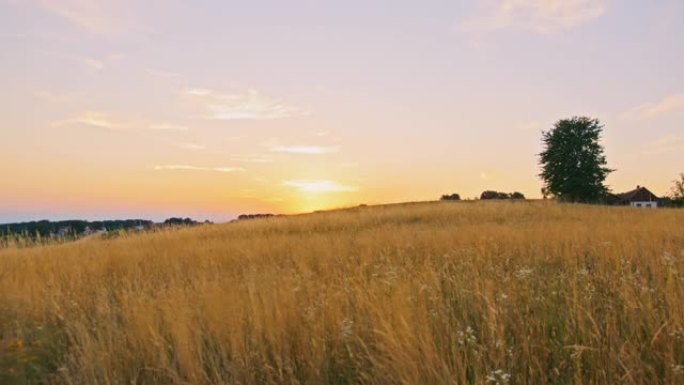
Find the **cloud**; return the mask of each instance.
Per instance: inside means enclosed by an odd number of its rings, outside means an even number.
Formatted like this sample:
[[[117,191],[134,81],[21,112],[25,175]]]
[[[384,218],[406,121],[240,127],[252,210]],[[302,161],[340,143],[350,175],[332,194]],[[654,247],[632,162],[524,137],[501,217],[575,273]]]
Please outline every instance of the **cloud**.
[[[684,135],[668,135],[650,143],[647,147],[643,152],[644,154],[651,155],[667,153],[675,151],[684,152]]]
[[[51,124],[54,126],[68,126],[72,125],[93,127],[111,129],[122,129],[126,127],[125,123],[114,121],[104,113],[93,111],[89,111],[70,119],[54,122]]]
[[[46,101],[51,103],[60,104],[72,103],[81,97],[83,95],[73,93],[69,93],[53,92],[45,90],[40,90],[33,92],[33,95],[38,98]]]
[[[521,29],[546,34],[568,29],[602,16],[607,11],[609,0],[479,0],[479,11],[461,24],[461,30],[468,32],[488,32],[506,29]]]
[[[182,74],[173,72],[164,71],[152,69],[146,69],[145,72],[152,76],[168,79],[173,79],[182,77]]]
[[[237,162],[252,163],[272,163],[275,161],[271,158],[263,155],[255,154],[257,155],[236,155],[230,158],[232,159],[232,160]]]
[[[88,70],[93,73],[101,72],[104,68],[105,66],[103,62],[99,60],[91,58],[87,58],[86,60],[85,58],[85,64]]]
[[[276,152],[296,154],[301,154],[314,155],[336,153],[339,149],[339,147],[328,147],[320,146],[302,145],[298,145],[284,146],[279,145],[271,147],[271,151]]]
[[[225,173],[229,173],[245,171],[245,169],[240,167],[201,167],[189,165],[158,165],[154,166],[154,170],[161,171],[167,170],[170,171],[207,171]]]
[[[302,116],[310,114],[309,112],[299,107],[290,105],[281,100],[268,97],[255,90],[251,89],[240,93],[224,94],[216,92],[212,90],[200,88],[186,90],[186,95],[196,100],[204,111],[204,118],[218,120],[267,120]]]
[[[334,181],[328,180],[289,180],[283,181],[283,185],[297,188],[301,192],[351,192],[358,191],[357,187],[344,185]]]
[[[69,126],[82,126],[115,130],[139,130],[162,131],[185,131],[189,128],[180,125],[165,123],[152,123],[144,121],[126,121],[114,118],[107,114],[96,111],[89,111],[70,119],[53,122],[52,125],[56,127]]]
[[[183,143],[178,143],[178,146],[183,149],[191,151],[198,151],[206,149],[206,146],[200,144],[189,142],[181,142]]]
[[[26,2],[33,4],[48,12],[55,14],[82,29],[94,34],[108,36],[112,36],[121,35],[133,32],[137,34],[141,29],[136,29],[129,25],[132,15],[124,13],[132,8],[133,4],[125,0],[109,1],[77,0],[27,0]]]
[[[166,123],[162,123],[158,124],[149,124],[145,127],[150,130],[161,131],[187,131],[189,128],[186,126],[174,124]]]
[[[633,119],[640,120],[657,117],[677,110],[684,109],[684,93],[678,93],[666,97],[655,103],[649,103],[638,106],[628,111],[620,116],[624,119]]]

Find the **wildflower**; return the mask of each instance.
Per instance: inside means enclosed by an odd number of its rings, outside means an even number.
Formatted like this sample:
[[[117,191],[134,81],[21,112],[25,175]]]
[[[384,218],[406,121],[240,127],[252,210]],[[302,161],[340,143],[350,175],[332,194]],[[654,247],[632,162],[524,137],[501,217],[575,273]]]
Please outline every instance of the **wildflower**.
[[[530,268],[520,268],[515,274],[517,278],[521,279],[525,279],[532,275],[534,271],[534,269]]]
[[[662,256],[661,258],[662,262],[665,266],[673,266],[675,262],[675,259],[673,255],[666,251],[665,251]]]
[[[509,384],[509,383],[511,376],[509,373],[507,373],[500,369],[490,372],[486,377],[487,383],[491,383],[497,385],[505,385]]]
[[[679,340],[684,339],[684,329],[678,328],[669,333],[670,336],[677,340]]]
[[[340,329],[340,335],[342,339],[346,339],[350,338],[353,334],[353,326],[354,322],[348,318],[344,318]]]
[[[477,338],[473,329],[469,326],[468,326],[465,331],[461,330],[457,331],[457,336],[459,345],[468,345],[477,343]]]

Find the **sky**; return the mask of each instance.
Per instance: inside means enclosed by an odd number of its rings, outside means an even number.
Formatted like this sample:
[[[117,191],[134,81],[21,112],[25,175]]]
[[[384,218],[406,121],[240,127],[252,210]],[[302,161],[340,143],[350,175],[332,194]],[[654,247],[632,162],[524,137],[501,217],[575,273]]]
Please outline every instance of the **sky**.
[[[645,185],[657,195],[665,195],[684,166],[684,3],[680,0],[461,0],[230,1],[206,0],[0,0],[0,222],[42,219],[164,218],[177,215],[223,222],[243,213],[295,213],[365,204],[433,200],[448,192],[472,199],[485,190],[520,191],[530,198],[540,197],[538,154],[541,150],[541,133],[560,119],[576,116],[598,117],[605,126],[603,139],[609,167],[616,169],[606,182],[617,193]]]

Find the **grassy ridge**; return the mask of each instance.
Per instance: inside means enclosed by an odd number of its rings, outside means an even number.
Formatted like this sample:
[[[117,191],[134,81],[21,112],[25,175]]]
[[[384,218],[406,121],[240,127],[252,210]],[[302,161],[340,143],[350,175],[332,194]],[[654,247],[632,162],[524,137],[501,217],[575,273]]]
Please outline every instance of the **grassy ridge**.
[[[442,202],[362,208],[300,216],[264,219],[52,246],[0,250],[0,383],[115,384],[343,384],[684,384],[684,211],[600,207],[521,202]]]

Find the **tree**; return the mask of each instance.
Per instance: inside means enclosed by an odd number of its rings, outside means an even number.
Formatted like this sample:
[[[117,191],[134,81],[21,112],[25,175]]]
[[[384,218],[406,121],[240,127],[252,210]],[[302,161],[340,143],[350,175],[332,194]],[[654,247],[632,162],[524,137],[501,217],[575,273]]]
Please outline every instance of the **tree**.
[[[522,200],[526,199],[524,195],[525,194],[523,194],[519,192],[514,192],[510,194],[511,199],[517,199]]]
[[[680,173],[679,177],[681,177],[677,180],[673,181],[673,185],[671,189],[671,197],[673,200],[684,201],[684,173]]]
[[[490,190],[485,190],[487,191],[482,192],[480,196],[480,200],[497,200],[518,199],[525,199],[525,197],[522,193],[518,192],[508,193]]]
[[[458,193],[454,193],[452,194],[446,194],[441,196],[440,200],[448,200],[457,201],[461,200],[460,196]]]
[[[542,139],[545,149],[539,156],[542,169],[540,176],[544,183],[544,191],[555,196],[562,201],[571,202],[596,203],[602,201],[609,191],[604,182],[608,174],[614,170],[607,168],[606,158],[600,140],[603,127],[599,120],[586,117],[574,117],[558,121],[551,130],[542,133]]]

